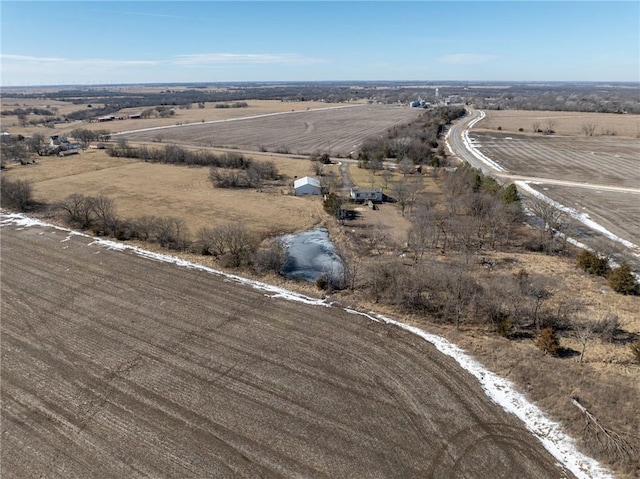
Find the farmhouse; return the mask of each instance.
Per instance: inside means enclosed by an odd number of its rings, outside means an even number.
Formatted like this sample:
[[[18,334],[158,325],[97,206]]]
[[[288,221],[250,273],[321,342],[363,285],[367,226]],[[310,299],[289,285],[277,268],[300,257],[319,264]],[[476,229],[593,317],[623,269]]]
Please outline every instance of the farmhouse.
[[[321,187],[320,183],[317,179],[307,176],[303,177],[294,181],[294,196],[311,195],[321,195]]]
[[[105,149],[105,147],[104,143],[96,141],[93,141],[89,143],[88,148],[91,149]]]
[[[369,200],[378,202],[382,202],[383,196],[382,189],[377,188],[375,189],[365,189],[356,187],[352,187],[350,191],[350,198],[355,201],[365,201]]]

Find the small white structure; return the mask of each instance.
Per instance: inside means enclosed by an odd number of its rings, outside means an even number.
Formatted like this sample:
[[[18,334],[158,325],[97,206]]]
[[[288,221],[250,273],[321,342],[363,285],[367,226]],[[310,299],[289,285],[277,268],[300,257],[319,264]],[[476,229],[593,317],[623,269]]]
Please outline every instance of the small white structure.
[[[321,186],[319,181],[313,177],[305,176],[305,177],[298,179],[294,181],[294,196],[313,195],[321,195]]]
[[[352,200],[357,201],[366,201],[370,200],[376,202],[382,202],[383,198],[383,194],[381,189],[363,189],[356,187],[352,187],[350,191],[350,196]]]

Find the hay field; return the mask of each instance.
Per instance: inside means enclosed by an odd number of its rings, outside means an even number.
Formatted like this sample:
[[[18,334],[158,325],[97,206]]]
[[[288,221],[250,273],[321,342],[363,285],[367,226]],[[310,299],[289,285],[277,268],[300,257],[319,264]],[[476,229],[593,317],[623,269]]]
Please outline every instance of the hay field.
[[[129,133],[122,136],[133,141],[154,141],[173,142],[192,145],[230,147],[251,150],[286,151],[298,154],[309,154],[318,151],[329,151],[333,155],[348,155],[367,137],[377,134],[381,134],[390,127],[413,120],[421,113],[418,109],[385,105],[368,105],[344,106],[339,108],[308,111],[291,112],[266,117],[207,124],[196,124],[175,128]]]
[[[215,189],[208,180],[209,169],[147,163],[135,160],[109,157],[104,151],[87,151],[80,155],[64,158],[49,157],[38,159],[38,164],[26,166],[13,165],[4,173],[11,178],[32,179],[35,200],[51,203],[61,200],[73,193],[110,196],[115,202],[119,215],[124,218],[131,218],[143,215],[182,217],[193,234],[200,226],[212,226],[240,221],[245,222],[251,230],[263,236],[292,232],[307,229],[320,222],[324,215],[319,197],[301,198],[288,195],[288,187],[258,190]],[[306,160],[261,156],[274,162],[281,173],[289,177],[292,184],[294,175],[300,177],[310,174],[310,162]]]
[[[240,118],[279,112],[300,111],[346,105],[341,103],[339,104],[307,101],[301,102],[284,102],[276,100],[249,100],[245,102],[250,106],[243,108],[215,108],[215,102],[207,102],[204,109],[200,109],[197,104],[193,104],[191,109],[183,109],[176,107],[174,116],[164,118],[130,119],[97,123],[81,122],[73,122],[55,125],[55,129],[33,126],[21,127],[16,116],[2,116],[3,128],[13,134],[21,134],[29,136],[36,132],[41,132],[47,135],[66,133],[76,128],[86,128],[92,130],[106,129],[113,133],[137,129],[182,124],[199,123],[203,121],[214,121],[235,118]],[[87,105],[75,105],[65,102],[51,102],[43,100],[31,100],[34,106],[49,104],[53,106],[60,105],[59,114],[65,114],[78,110],[87,108]],[[116,116],[138,113],[151,107],[141,107],[137,108],[125,108],[113,114]],[[5,108],[10,110],[16,108],[12,106]],[[8,100],[8,104],[16,103]],[[233,102],[219,102],[223,103],[235,103]]]
[[[592,123],[596,125],[594,136],[600,136],[607,132],[615,132],[616,136],[640,138],[640,115],[604,113],[568,112],[521,110],[483,110],[487,116],[473,128],[479,130],[483,129],[494,130],[502,126],[502,131],[517,132],[522,127],[525,133],[533,133],[532,123],[538,122],[543,130],[547,127],[549,119],[555,121],[554,129],[558,135],[585,136],[581,126],[586,123]]]

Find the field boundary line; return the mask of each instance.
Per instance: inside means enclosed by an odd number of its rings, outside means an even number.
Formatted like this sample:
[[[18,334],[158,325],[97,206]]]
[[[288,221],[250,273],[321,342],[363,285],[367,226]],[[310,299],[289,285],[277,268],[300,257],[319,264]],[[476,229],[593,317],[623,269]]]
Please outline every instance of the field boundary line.
[[[422,329],[374,312],[366,313],[328,301],[328,297],[318,299],[259,281],[224,272],[170,255],[155,252],[136,246],[92,236],[88,234],[51,224],[17,213],[8,214],[3,212],[0,216],[0,227],[15,225],[19,227],[48,227],[67,232],[72,236],[77,236],[93,240],[88,246],[95,245],[119,251],[130,251],[142,257],[224,277],[232,281],[271,293],[264,296],[299,302],[316,306],[341,308],[346,313],[360,315],[372,321],[393,325],[420,337],[437,348],[439,352],[454,359],[460,367],[476,378],[488,398],[508,412],[513,414],[521,420],[529,431],[540,441],[546,450],[579,479],[613,479],[613,475],[595,460],[578,451],[573,440],[563,432],[560,424],[551,420],[536,406],[528,401],[525,396],[517,391],[512,383],[487,369],[465,351],[444,338],[427,332]]]

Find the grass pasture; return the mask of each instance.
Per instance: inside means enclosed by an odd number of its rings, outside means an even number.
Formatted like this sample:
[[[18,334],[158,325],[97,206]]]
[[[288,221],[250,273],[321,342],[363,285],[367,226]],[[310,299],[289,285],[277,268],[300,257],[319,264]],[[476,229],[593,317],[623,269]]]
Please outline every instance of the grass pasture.
[[[125,219],[145,215],[182,217],[192,233],[202,226],[211,226],[240,221],[245,222],[252,230],[264,236],[307,229],[316,224],[323,218],[320,198],[300,198],[289,195],[288,186],[251,190],[218,189],[212,186],[208,180],[209,168],[167,165],[141,162],[136,160],[109,157],[104,151],[87,151],[79,155],[65,158],[49,157],[38,159],[38,164],[25,166],[13,165],[4,173],[13,178],[30,179],[33,183],[35,200],[52,203],[63,199],[73,193],[108,196],[115,201],[119,215]],[[294,176],[304,176],[310,174],[310,162],[305,160],[266,156],[261,158],[273,161],[281,173],[288,177],[287,184],[292,183]]]
[[[188,145],[230,147],[256,151],[262,149],[269,151],[289,152],[299,154],[309,154],[319,151],[326,151],[333,155],[348,155],[367,137],[382,133],[390,127],[415,119],[421,112],[417,109],[384,105],[343,105],[339,107],[319,110],[287,112],[279,115],[207,124],[193,124],[181,127],[130,133],[122,136],[133,141],[151,141],[174,142]]]
[[[521,110],[484,110],[486,117],[475,126],[476,130],[486,129],[491,131],[501,127],[502,131],[517,132],[521,127],[527,133],[533,134],[533,123],[539,123],[539,127],[544,130],[548,127],[549,121],[555,122],[553,128],[556,134],[562,135],[581,136],[585,135],[582,129],[584,124],[595,124],[594,136],[601,136],[613,133],[617,136],[625,137],[640,138],[640,115],[603,113]]]

